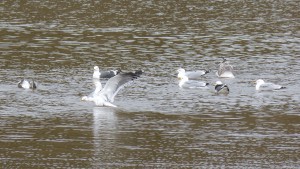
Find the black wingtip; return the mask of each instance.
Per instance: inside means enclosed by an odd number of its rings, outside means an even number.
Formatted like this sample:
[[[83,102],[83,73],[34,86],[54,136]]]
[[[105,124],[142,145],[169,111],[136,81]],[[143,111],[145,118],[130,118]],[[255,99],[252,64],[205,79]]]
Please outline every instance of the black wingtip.
[[[36,83],[33,81],[32,82],[32,89],[36,89],[37,87]]]
[[[139,76],[144,72],[141,70],[137,70],[136,72],[135,70],[135,75]]]
[[[25,79],[22,79],[22,80],[18,82],[18,88],[22,88],[22,84]]]
[[[210,83],[206,83],[206,86],[210,85],[208,84]]]
[[[279,88],[282,89],[286,89],[286,87],[282,86],[284,87]]]
[[[220,57],[223,59],[222,63],[226,62],[228,60],[224,57]]]
[[[122,72],[123,71],[119,68],[118,67],[116,74],[118,74]]]

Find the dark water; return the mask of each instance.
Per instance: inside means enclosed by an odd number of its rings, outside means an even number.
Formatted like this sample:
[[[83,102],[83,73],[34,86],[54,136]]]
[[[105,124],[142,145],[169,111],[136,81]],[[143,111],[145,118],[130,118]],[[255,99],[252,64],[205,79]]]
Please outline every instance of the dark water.
[[[0,168],[300,168],[300,146],[300,93],[299,89],[300,77],[300,42],[299,1],[207,1],[101,1],[97,2],[83,1],[62,2],[58,1],[1,1],[0,36],[1,61],[0,78]],[[92,74],[95,64],[104,70],[120,68],[124,71],[144,70],[144,75],[119,93],[115,99],[115,104],[119,108],[108,108],[96,107],[93,103],[81,102],[79,98],[93,91]],[[198,69],[209,69],[213,71],[202,79],[212,84],[218,79],[215,74],[217,64],[222,56],[230,60],[235,69],[236,79],[221,79],[230,86],[231,91],[229,95],[215,95],[212,86],[207,90],[184,90],[179,88],[175,75],[178,68],[183,67],[189,70]],[[259,78],[286,86],[285,90],[273,92],[256,92],[252,82]],[[24,77],[38,81],[38,89],[34,91],[17,89],[17,82]]]

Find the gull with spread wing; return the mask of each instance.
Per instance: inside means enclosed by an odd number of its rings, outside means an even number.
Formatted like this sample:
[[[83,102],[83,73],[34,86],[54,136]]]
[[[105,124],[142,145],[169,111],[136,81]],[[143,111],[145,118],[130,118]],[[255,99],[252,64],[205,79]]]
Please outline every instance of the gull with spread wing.
[[[92,100],[97,106],[101,106],[116,107],[116,106],[112,104],[114,102],[114,98],[119,91],[121,89],[127,84],[138,78],[142,73],[142,71],[141,70],[137,70],[139,71],[124,73],[122,72],[113,77],[108,80],[103,89],[94,96]]]

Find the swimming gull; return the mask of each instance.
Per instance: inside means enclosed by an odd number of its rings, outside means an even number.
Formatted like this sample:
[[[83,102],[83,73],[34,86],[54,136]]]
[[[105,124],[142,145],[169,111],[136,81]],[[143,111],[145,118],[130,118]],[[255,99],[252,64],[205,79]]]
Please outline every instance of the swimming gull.
[[[267,83],[263,81],[265,80],[259,79],[255,82],[256,84],[256,90],[277,90],[286,88],[287,87],[283,87],[283,86],[272,83]]]
[[[83,96],[81,100],[84,101],[93,101],[94,97],[102,90],[102,85],[100,81],[100,79],[93,78],[95,79],[93,79],[93,83],[95,86],[95,90],[87,96]]]
[[[102,90],[93,98],[94,103],[98,106],[104,106],[113,107],[117,107],[111,103],[114,102],[114,98],[115,96],[118,92],[121,89],[127,84],[138,78],[143,73],[141,72],[143,71],[139,70],[135,72],[122,73],[122,72],[115,76],[109,79]]]
[[[189,79],[187,76],[182,76],[180,81],[179,82],[179,87],[182,88],[191,88],[189,89],[198,88],[208,88],[206,87],[210,84],[202,81],[190,80]]]
[[[187,76],[189,80],[195,79],[193,80],[197,79],[202,78],[200,77],[210,72],[206,70],[187,71],[184,70],[186,69],[180,68],[177,70],[178,74],[177,77],[180,78],[184,77],[182,76]]]
[[[18,81],[18,86],[19,88],[30,89],[36,89],[37,87],[36,82],[35,84],[34,80],[30,81],[25,79],[22,79],[19,83]]]
[[[218,71],[216,73],[217,76],[223,78],[234,78],[233,72],[233,68],[225,58],[223,58],[223,60],[219,65]]]
[[[103,71],[100,72],[100,71],[98,66],[94,66],[94,69],[93,78],[99,78],[97,79],[102,78],[110,78],[116,75],[122,71],[119,69],[117,70]]]
[[[229,92],[229,88],[225,83],[224,85],[221,81],[217,81],[215,85],[215,92],[218,93],[228,94]]]

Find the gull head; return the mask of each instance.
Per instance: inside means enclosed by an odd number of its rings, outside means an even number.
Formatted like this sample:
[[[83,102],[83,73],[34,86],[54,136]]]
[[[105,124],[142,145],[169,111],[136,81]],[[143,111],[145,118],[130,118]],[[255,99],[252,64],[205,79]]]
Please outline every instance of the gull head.
[[[99,71],[99,67],[98,66],[94,66],[94,71]]]
[[[87,96],[83,96],[81,99],[81,101],[87,101],[88,99],[88,97]]]
[[[263,81],[265,80],[260,79],[256,80],[255,84],[261,84],[259,85],[266,83]]]
[[[94,80],[95,78],[98,79],[99,79],[101,74],[99,70],[99,67],[98,66],[94,66],[94,71],[93,76]]]
[[[260,86],[265,83],[264,80],[260,79],[258,79],[258,81],[257,79],[255,83],[256,85],[256,90],[259,90]]]
[[[185,74],[185,69],[181,68],[180,67],[177,71],[178,73],[177,77],[179,78],[177,79],[181,79],[180,80],[184,78]]]
[[[216,81],[215,86],[217,85],[221,85],[224,84],[220,81]]]

